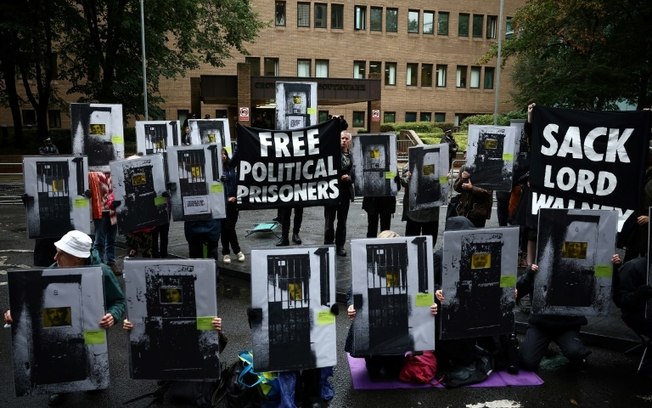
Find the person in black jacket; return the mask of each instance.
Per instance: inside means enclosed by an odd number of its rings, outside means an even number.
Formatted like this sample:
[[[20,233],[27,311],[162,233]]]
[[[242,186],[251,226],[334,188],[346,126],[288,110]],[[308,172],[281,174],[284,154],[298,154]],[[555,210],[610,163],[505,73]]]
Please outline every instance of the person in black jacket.
[[[615,276],[617,280],[613,286],[613,298],[614,302],[621,310],[623,322],[636,333],[652,337],[652,319],[645,316],[646,303],[648,299],[652,298],[652,287],[647,284],[647,257],[638,257],[626,262],[625,262]]]
[[[532,313],[528,321],[528,326],[525,337],[520,346],[520,367],[526,370],[533,371],[537,370],[550,342],[555,342],[559,347],[566,358],[576,367],[580,367],[585,364],[587,357],[592,353],[584,344],[580,338],[580,327],[589,323],[585,316],[560,315],[549,315]],[[517,302],[526,295],[533,293],[535,277],[538,270],[538,264],[532,264],[517,281]],[[612,264],[620,264],[620,258],[615,253],[612,257]]]

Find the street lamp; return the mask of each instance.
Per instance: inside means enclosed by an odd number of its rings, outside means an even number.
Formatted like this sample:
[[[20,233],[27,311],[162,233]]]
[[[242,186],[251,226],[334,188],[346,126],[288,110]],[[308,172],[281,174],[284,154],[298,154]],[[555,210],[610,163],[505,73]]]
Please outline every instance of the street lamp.
[[[498,24],[498,30],[497,59],[495,87],[494,117],[494,126],[497,125],[498,115],[499,110],[500,88],[500,78],[502,58],[502,32],[503,20],[504,0],[500,0]]]
[[[141,29],[141,34],[142,56],[143,84],[144,110],[144,114],[145,120],[149,120],[148,111],[148,102],[147,89],[146,60],[145,37],[144,10],[144,0],[140,0],[140,7]]]

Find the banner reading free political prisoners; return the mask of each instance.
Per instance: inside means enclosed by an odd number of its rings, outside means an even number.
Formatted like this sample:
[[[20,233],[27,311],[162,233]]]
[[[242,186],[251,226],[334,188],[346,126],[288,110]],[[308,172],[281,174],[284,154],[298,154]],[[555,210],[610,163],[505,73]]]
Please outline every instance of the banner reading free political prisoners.
[[[340,140],[340,125],[338,120],[331,120],[316,126],[286,131],[256,129],[238,125],[238,150],[233,160],[238,172],[238,186],[237,195],[241,202],[241,208],[248,209],[274,208],[288,206],[323,206],[337,203],[339,192],[337,183],[339,170],[341,165]]]
[[[634,221],[639,210],[652,114],[648,111],[624,112],[594,112],[537,107],[533,110],[530,179],[532,194],[531,214],[535,216],[541,208],[616,209],[619,215],[618,230],[621,231],[626,220],[630,217]]]

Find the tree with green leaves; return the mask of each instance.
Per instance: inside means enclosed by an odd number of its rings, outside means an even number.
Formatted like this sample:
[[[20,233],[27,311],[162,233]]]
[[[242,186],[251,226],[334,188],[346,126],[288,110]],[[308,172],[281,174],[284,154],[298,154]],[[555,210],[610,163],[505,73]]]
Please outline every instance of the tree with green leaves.
[[[14,55],[28,57],[15,60],[18,67],[25,66],[24,86],[34,93],[45,92],[49,86],[51,94],[38,97],[38,101],[53,101],[58,92],[51,85],[54,79],[68,80],[71,87],[60,91],[77,96],[80,102],[121,103],[125,114],[139,116],[143,114],[143,91],[140,0],[10,0],[18,8],[26,11],[22,14],[3,15],[0,19],[0,34],[15,34],[16,45]],[[219,68],[234,51],[246,54],[245,45],[253,41],[265,24],[251,8],[248,0],[159,0],[155,2],[144,0],[145,39],[148,97],[151,112],[155,113],[163,99],[159,93],[159,79],[181,77],[189,70],[198,68],[202,62]],[[37,114],[39,131],[47,132],[47,103],[44,110],[38,110],[30,97]],[[43,87],[33,85],[39,69],[43,74]],[[43,48],[43,52],[33,53],[35,44]],[[0,61],[5,62],[5,56],[0,54]]]
[[[652,86],[650,79],[652,52],[652,31],[649,27],[652,16],[652,3],[647,0],[530,0],[514,15],[515,36],[504,42],[503,57],[514,60],[513,80],[517,91],[514,96],[515,102],[523,107],[530,101],[549,106],[599,110],[615,109],[618,102],[627,102],[634,105],[639,109],[650,106],[652,99]]]

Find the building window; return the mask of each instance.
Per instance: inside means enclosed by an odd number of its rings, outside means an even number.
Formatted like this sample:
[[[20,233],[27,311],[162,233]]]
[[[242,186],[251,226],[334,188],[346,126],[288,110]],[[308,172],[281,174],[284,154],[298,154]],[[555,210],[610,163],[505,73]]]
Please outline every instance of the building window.
[[[435,122],[441,123],[445,122],[446,118],[446,116],[444,112],[436,112],[435,115]]]
[[[250,67],[250,75],[253,76],[260,76],[260,58],[258,57],[245,57],[245,63],[249,65]]]
[[[327,28],[327,4],[323,3],[314,3],[314,28]]]
[[[458,28],[458,36],[461,37],[468,37],[469,35],[469,23],[470,15],[465,13],[460,13],[459,15]]]
[[[415,112],[406,112],[405,115],[405,122],[416,122],[417,120],[417,113]]]
[[[487,16],[487,23],[486,38],[489,39],[496,39],[497,37],[497,16]]]
[[[310,3],[303,3],[299,2],[301,3],[297,3],[297,27],[310,27]]]
[[[480,88],[480,83],[481,67],[477,66],[472,66],[470,72],[470,88]]]
[[[473,38],[482,38],[483,25],[484,21],[484,16],[482,15],[473,15],[473,23],[472,32]]]
[[[467,84],[467,66],[458,65],[457,67],[456,76],[456,87],[459,88],[466,88]]]
[[[398,32],[398,9],[394,8],[387,8],[386,11],[386,32]]]
[[[506,39],[510,39],[513,37],[514,31],[512,21],[512,17],[507,17],[506,20],[506,24],[505,37]]]
[[[328,78],[329,74],[329,60],[326,60],[320,59],[315,61],[315,77],[320,78]]]
[[[431,122],[432,118],[432,113],[430,112],[421,112],[419,116],[419,121],[424,122]]]
[[[365,126],[365,112],[363,111],[354,111],[353,114],[353,127],[362,128],[366,127]]]
[[[385,85],[394,86],[396,85],[396,63],[394,62],[385,62]]]
[[[386,123],[395,123],[396,119],[396,112],[384,112],[383,118],[383,122]]]
[[[495,68],[493,67],[485,67],[484,82],[484,88],[487,89],[494,89],[494,78]]]
[[[223,109],[216,109],[215,114],[215,118],[220,119],[224,118],[228,118],[228,114],[227,110]]]
[[[279,59],[277,58],[265,58],[264,61],[264,76],[279,76]]]
[[[424,11],[423,14],[423,34],[434,34],[434,12],[430,11]]]
[[[406,85],[409,86],[417,86],[418,70],[418,64],[416,63],[407,63],[406,74]]]
[[[48,113],[48,127],[51,128],[61,128],[61,112],[58,110],[49,110]]]
[[[35,110],[29,109],[24,109],[26,110],[22,110],[22,119],[23,123],[21,123],[25,126],[35,126],[36,124],[36,115]]]
[[[366,61],[354,61],[353,66],[353,78],[356,79],[364,79],[366,74]]]
[[[275,25],[278,26],[285,26],[286,24],[286,1],[276,1],[275,6]]]
[[[437,30],[438,35],[447,36],[449,31],[449,13],[447,12],[439,12],[438,15],[438,32]]]
[[[408,33],[419,33],[419,11],[417,10],[409,10],[408,13],[408,27],[407,29]]]
[[[380,79],[381,77],[382,64],[381,61],[370,61],[369,66],[369,78],[376,79]]]
[[[366,13],[367,9],[366,6],[355,6],[354,11],[354,29],[359,31],[364,30],[366,30]]]
[[[370,10],[370,31],[382,31],[382,20],[383,8],[381,7],[371,7]]]
[[[330,116],[328,111],[320,110],[318,112],[318,122],[321,123],[328,121]]]
[[[343,29],[343,24],[344,16],[343,18],[344,10],[344,6],[341,4],[331,4],[331,29]]]
[[[311,71],[311,60],[309,59],[298,59],[297,62],[297,76],[300,77],[310,77]]]
[[[422,64],[421,69],[421,87],[432,87],[433,69],[433,65],[431,64]]]
[[[437,80],[436,85],[438,87],[446,87],[447,79],[447,65],[439,65],[439,63],[436,67]]]

